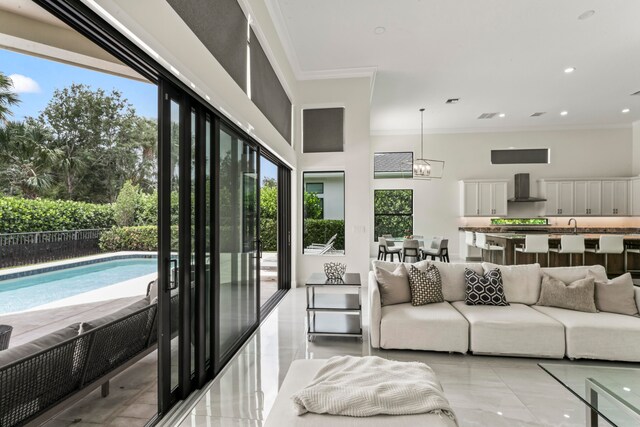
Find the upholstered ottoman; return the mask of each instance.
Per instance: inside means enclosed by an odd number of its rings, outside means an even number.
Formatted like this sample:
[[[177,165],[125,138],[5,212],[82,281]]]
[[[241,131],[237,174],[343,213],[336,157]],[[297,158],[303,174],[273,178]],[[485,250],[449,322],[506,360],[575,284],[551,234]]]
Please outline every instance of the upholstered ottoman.
[[[268,416],[264,427],[280,427],[284,426],[317,427],[333,426],[338,427],[344,426],[355,427],[376,427],[399,426],[413,427],[418,426],[441,427],[452,427],[456,426],[455,422],[444,415],[430,414],[395,416],[383,415],[359,418],[353,417],[315,414],[310,413],[300,416],[295,414],[293,404],[290,398],[293,394],[310,383],[319,369],[325,364],[326,360],[296,360],[291,365],[276,399],[275,403]]]

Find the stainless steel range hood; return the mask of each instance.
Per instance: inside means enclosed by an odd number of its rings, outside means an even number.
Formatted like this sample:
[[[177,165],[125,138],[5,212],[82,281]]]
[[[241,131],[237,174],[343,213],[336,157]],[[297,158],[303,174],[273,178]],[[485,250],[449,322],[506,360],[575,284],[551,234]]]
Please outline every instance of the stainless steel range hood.
[[[546,201],[546,199],[535,197],[530,197],[530,175],[527,173],[521,173],[515,174],[514,181],[514,197],[507,200],[510,202],[542,202]]]

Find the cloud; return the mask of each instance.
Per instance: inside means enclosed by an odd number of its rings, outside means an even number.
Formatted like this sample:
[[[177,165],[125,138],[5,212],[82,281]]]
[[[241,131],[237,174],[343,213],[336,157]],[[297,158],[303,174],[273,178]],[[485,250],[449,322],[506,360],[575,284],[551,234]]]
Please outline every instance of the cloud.
[[[8,76],[12,83],[15,93],[37,93],[41,92],[41,88],[37,82],[31,78],[20,74],[12,74]]]

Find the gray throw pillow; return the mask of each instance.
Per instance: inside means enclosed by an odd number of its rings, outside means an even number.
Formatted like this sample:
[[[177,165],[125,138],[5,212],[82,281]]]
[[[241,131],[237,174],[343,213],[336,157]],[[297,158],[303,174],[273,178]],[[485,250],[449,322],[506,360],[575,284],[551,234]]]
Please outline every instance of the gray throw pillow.
[[[544,274],[542,280],[540,297],[536,305],[563,308],[577,311],[597,313],[595,302],[595,286],[593,277],[589,277],[577,280],[569,284],[566,284],[560,280]]]
[[[444,302],[441,277],[438,268],[431,264],[424,272],[420,270],[412,265],[409,269],[409,282],[411,294],[411,302],[413,306],[419,306],[434,303]]]
[[[382,306],[406,303],[411,302],[411,295],[409,286],[409,282],[407,270],[403,264],[398,264],[395,270],[391,271],[381,268],[375,268],[375,275],[379,287]]]
[[[635,299],[635,294],[633,281],[630,273],[626,273],[616,278],[606,281],[598,280],[598,276],[590,270],[587,277],[593,277],[595,282],[595,298],[596,308],[601,311],[636,316],[639,314]]]

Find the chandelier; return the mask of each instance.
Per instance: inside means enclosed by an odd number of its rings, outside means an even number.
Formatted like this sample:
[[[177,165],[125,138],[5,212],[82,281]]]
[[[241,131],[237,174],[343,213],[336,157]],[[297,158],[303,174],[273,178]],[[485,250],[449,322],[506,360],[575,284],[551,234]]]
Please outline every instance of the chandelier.
[[[412,178],[415,179],[422,179],[426,180],[435,179],[440,179],[442,178],[445,162],[442,160],[426,159],[424,156],[424,114],[425,108],[420,108],[421,118],[421,137],[420,141],[421,145],[420,157],[412,160],[411,164]]]

